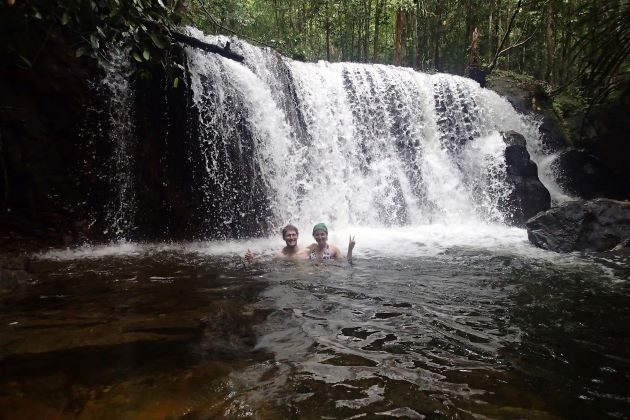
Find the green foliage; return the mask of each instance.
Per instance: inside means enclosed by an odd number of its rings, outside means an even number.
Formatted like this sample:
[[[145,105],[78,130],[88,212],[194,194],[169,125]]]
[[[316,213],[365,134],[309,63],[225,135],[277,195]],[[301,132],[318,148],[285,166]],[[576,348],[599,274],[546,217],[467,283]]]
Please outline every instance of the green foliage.
[[[189,6],[196,25],[210,33],[236,34],[243,38],[276,48],[285,55],[313,61],[321,59],[389,63],[398,55],[400,64],[428,71],[436,70],[463,74],[467,60],[467,52],[474,28],[480,28],[478,47],[481,64],[487,66],[492,62],[518,4],[518,0],[500,0],[485,2],[473,0],[237,0],[229,2],[214,0],[191,0]],[[623,86],[628,86],[628,54],[630,50],[630,29],[629,0],[527,0],[522,2],[504,46],[505,52],[499,55],[497,68],[530,75],[549,83],[549,92],[571,86],[577,87],[585,97],[598,100],[619,94]]]
[[[581,29],[583,33],[577,42],[575,59],[578,63],[584,92],[596,102],[600,102],[608,97],[618,95],[630,82],[630,0],[614,1],[599,0],[584,4],[579,8],[576,23]]]
[[[42,0],[22,1],[18,0],[14,6],[4,8],[0,22],[12,41],[19,58],[27,67],[33,64],[27,57],[36,57],[39,49],[46,47],[46,40],[52,35],[62,34],[73,44],[75,57],[89,57],[95,59],[100,65],[106,65],[108,58],[108,50],[113,45],[122,42],[129,46],[131,55],[135,61],[144,65],[160,63],[166,66],[170,65],[167,51],[171,45],[171,33],[182,20],[180,0]],[[35,44],[23,41],[34,33],[44,33],[43,39],[38,39]]]
[[[630,0],[526,0],[515,15],[518,0],[500,0],[485,2],[473,0],[187,0],[115,0],[17,0],[14,6],[4,6],[0,18],[0,36],[10,40],[8,48],[13,54],[15,64],[24,68],[34,65],[50,34],[61,31],[71,39],[75,57],[90,57],[106,65],[108,47],[124,40],[130,47],[130,59],[136,62],[143,75],[156,63],[171,69],[172,32],[182,24],[193,24],[207,33],[235,35],[262,46],[270,46],[287,56],[302,60],[317,60],[371,62],[409,66],[426,71],[443,71],[458,74],[464,74],[473,30],[479,28],[478,53],[481,64],[487,66],[492,63],[511,19],[515,16],[514,25],[506,38],[505,51],[498,57],[497,68],[530,75],[549,83],[551,91],[560,91],[568,86],[578,87],[585,98],[595,102],[619,96],[630,82],[628,57],[630,53]]]

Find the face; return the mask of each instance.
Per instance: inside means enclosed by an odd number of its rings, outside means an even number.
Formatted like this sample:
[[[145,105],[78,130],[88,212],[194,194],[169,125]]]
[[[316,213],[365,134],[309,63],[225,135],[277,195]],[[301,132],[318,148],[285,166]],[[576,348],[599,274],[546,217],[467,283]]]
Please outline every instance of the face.
[[[287,246],[291,247],[295,247],[297,244],[298,237],[298,233],[296,231],[292,230],[288,230],[283,237],[285,241]]]
[[[318,245],[322,245],[326,244],[328,233],[322,230],[317,230],[313,235],[314,238]]]

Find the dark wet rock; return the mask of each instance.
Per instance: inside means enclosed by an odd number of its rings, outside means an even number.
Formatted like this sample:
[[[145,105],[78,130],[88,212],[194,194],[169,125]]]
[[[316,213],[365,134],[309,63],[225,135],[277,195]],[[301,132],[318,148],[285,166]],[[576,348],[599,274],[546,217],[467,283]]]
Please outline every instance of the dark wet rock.
[[[539,132],[541,136],[541,142],[543,146],[543,151],[548,154],[555,153],[567,147],[569,141],[560,120],[552,108],[547,108],[542,111],[542,119],[539,128]]]
[[[528,238],[535,246],[558,252],[587,251],[609,251],[630,236],[630,202],[625,202],[608,199],[597,199],[589,201],[577,201],[567,202],[538,215],[527,221]]]
[[[544,151],[548,153],[554,153],[566,147],[569,141],[561,121],[553,107],[553,100],[547,93],[540,82],[526,76],[500,71],[494,71],[488,81],[488,87],[507,99],[518,112],[525,114],[532,115],[541,121],[539,128]]]
[[[517,132],[510,130],[502,133],[504,142],[508,147],[513,146],[526,147],[526,141],[523,135]]]
[[[550,193],[538,178],[538,170],[536,165],[531,159],[526,147],[526,139],[520,134],[513,131],[508,131],[501,134],[507,146],[505,150],[507,181],[513,188],[507,199],[501,204],[509,223],[516,226],[525,226],[525,221],[542,211],[549,209],[551,201]]]
[[[601,197],[620,199],[630,197],[630,185],[626,180],[622,179],[616,174],[598,158],[585,150],[569,149],[559,154],[557,159],[553,162],[552,167],[557,176],[557,183],[568,193],[583,199],[589,199]]]

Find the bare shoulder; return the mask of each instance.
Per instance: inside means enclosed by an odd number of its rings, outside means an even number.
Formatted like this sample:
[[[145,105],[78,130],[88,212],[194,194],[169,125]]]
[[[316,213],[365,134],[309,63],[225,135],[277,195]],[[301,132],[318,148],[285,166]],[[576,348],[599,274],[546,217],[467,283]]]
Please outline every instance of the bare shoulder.
[[[340,250],[337,246],[333,245],[331,246],[330,247],[332,252],[331,252],[335,258],[340,258],[344,256],[344,254],[342,254]]]

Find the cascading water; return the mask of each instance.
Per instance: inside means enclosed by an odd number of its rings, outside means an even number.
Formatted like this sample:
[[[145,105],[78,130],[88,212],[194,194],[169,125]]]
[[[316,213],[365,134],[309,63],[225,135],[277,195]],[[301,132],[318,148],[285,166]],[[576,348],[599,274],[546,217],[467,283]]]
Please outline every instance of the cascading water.
[[[282,57],[272,51],[255,47],[238,40],[232,40],[231,48],[245,57],[244,65],[218,56],[191,49],[187,50],[194,102],[198,112],[202,160],[206,163],[208,200],[222,216],[223,223],[228,224],[254,217],[258,225],[277,226],[290,222],[305,225],[326,220],[337,227],[356,226],[382,227],[439,223],[450,224],[473,220],[502,222],[504,217],[499,204],[510,192],[503,153],[505,146],[498,131],[514,130],[524,134],[533,152],[538,142],[537,125],[516,112],[506,100],[465,78],[441,74],[429,75],[398,67],[349,63],[302,63]],[[205,37],[199,30],[189,29],[189,33],[210,43],[225,44],[225,37]],[[261,193],[265,200],[252,203]]]
[[[129,50],[121,44],[112,45],[109,51],[109,59],[106,69],[106,73],[98,89],[105,98],[109,129],[108,134],[109,140],[112,147],[112,153],[109,164],[109,182],[113,197],[106,207],[105,224],[109,227],[105,234],[109,234],[118,239],[126,239],[134,227],[134,215],[136,211],[136,204],[135,187],[133,179],[133,170],[135,163],[133,147],[135,140],[135,134],[133,118],[134,92],[130,83],[130,77],[133,71],[133,67],[128,58]]]

